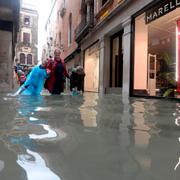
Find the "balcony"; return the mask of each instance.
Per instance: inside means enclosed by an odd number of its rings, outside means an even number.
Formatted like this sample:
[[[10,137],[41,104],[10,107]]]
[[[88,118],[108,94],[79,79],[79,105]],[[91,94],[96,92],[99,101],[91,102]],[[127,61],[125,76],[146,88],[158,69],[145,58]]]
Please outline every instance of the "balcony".
[[[99,11],[95,16],[97,20],[101,19],[105,19],[103,18],[109,15],[108,9],[109,10],[113,4],[114,0],[108,0],[99,10]]]
[[[79,42],[89,33],[90,29],[92,29],[94,25],[94,15],[91,15],[88,19],[87,16],[84,16],[81,21],[80,23],[75,30],[75,41],[78,43]]]

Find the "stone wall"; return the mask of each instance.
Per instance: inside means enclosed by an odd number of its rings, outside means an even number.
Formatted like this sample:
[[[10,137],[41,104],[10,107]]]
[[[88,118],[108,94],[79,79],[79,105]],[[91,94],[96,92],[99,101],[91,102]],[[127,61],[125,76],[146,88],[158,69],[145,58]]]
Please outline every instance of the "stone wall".
[[[12,71],[13,66],[12,55],[12,32],[4,31],[0,30],[0,92],[6,92],[11,90],[12,88],[12,77],[13,69]]]

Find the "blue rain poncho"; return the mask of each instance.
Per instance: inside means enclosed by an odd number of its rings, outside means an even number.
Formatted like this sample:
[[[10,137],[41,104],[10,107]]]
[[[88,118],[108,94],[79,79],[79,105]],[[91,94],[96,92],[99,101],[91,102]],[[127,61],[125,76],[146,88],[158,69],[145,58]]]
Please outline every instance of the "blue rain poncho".
[[[44,68],[40,65],[36,66],[35,66],[30,73],[27,78],[27,79],[24,84],[20,87],[18,91],[20,93],[18,94],[25,95],[40,95],[41,92],[44,86],[45,79],[48,77],[47,73],[45,68]]]

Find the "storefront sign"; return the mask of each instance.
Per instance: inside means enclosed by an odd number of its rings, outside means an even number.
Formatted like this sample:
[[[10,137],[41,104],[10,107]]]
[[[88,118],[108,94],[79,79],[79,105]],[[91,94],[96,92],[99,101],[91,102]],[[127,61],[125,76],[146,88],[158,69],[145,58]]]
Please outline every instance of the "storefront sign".
[[[151,10],[146,11],[146,15],[145,18],[146,24],[147,24],[166,14],[170,12],[178,7],[180,7],[180,0],[164,0],[164,1],[150,9]]]

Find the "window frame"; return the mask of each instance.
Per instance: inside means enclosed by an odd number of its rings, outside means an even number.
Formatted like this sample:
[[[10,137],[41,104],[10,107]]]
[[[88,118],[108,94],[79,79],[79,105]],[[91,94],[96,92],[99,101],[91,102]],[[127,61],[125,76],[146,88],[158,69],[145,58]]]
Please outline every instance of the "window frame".
[[[20,64],[26,64],[26,57],[25,53],[21,52],[19,55],[19,60]],[[23,61],[24,59],[24,63],[21,62],[21,58],[22,56],[21,55],[25,56],[24,57]]]
[[[31,22],[31,20],[30,16],[24,16],[23,23],[25,26],[30,26]],[[29,19],[29,23],[27,24],[25,23],[25,19]]]
[[[29,53],[28,55],[27,53],[27,63],[25,64],[32,65],[33,65],[33,55]],[[28,63],[29,60],[28,57],[31,57],[31,63]]]
[[[31,40],[31,33],[27,32],[23,32],[23,44],[26,46],[30,46]]]

